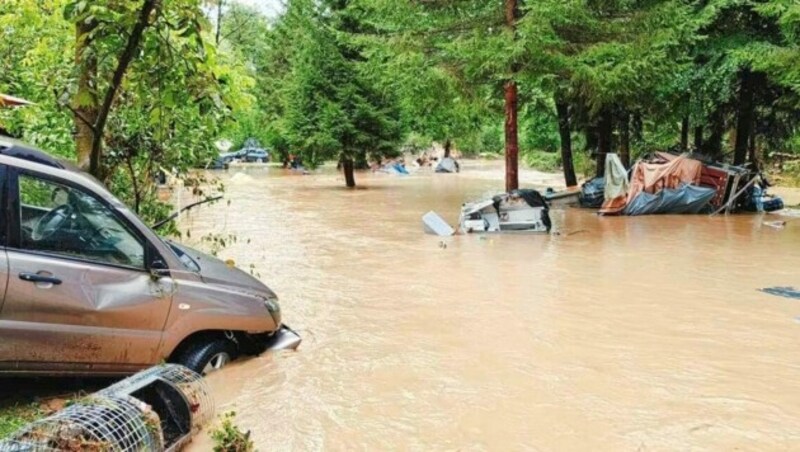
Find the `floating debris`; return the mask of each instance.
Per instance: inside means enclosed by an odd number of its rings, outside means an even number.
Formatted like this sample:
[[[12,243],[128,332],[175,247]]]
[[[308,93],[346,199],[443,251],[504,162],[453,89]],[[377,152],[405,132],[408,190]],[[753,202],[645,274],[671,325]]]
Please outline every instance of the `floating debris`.
[[[758,289],[760,291],[772,295],[779,296],[792,299],[800,300],[800,291],[792,287],[773,287],[769,288]]]
[[[782,229],[786,226],[787,222],[785,221],[767,221],[763,222],[763,225],[777,229]]]

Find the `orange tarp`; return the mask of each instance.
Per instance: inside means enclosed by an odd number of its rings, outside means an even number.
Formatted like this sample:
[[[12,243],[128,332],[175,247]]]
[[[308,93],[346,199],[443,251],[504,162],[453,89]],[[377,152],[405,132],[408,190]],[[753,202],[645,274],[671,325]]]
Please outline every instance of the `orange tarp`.
[[[699,185],[703,168],[702,162],[683,156],[679,156],[664,164],[658,164],[639,162],[634,169],[631,178],[631,188],[628,194],[627,202],[634,199],[642,191],[653,194],[657,193],[665,188],[673,189],[678,188],[683,184]]]
[[[665,163],[646,163],[641,161],[636,164],[632,171],[630,182],[630,187],[627,192],[627,196],[619,196],[606,200],[598,213],[610,215],[621,214],[632,200],[643,191],[654,195],[663,189],[678,189],[682,184],[699,185],[704,166],[700,161],[689,158],[684,155],[678,156],[662,153],[657,153],[657,157]]]

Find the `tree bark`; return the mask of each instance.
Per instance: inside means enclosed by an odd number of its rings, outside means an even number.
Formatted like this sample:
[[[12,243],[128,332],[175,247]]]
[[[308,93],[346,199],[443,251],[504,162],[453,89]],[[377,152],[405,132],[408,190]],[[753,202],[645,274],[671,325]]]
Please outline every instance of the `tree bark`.
[[[350,158],[342,158],[342,165],[343,171],[345,178],[346,186],[349,188],[354,188],[356,185],[354,175],[354,161]]]
[[[217,7],[217,18],[216,29],[215,42],[218,47],[221,39],[221,32],[223,15],[222,11],[224,2],[224,0],[218,0]]]
[[[94,137],[94,125],[97,119],[98,100],[93,85],[97,75],[97,60],[94,52],[88,51],[91,45],[90,34],[95,29],[96,23],[92,22],[79,21],[76,25],[76,36],[75,65],[79,72],[77,92],[75,97],[76,101],[73,107],[75,128],[76,132],[75,139],[77,155],[77,166],[88,171]]]
[[[755,107],[753,90],[752,75],[749,68],[745,68],[740,73],[740,86],[738,108],[736,132],[736,140],[734,148],[734,165],[741,165],[745,163],[747,159],[748,149],[753,126],[754,114]]]
[[[685,152],[688,151],[689,143],[689,139],[690,119],[688,115],[685,115],[682,121],[681,128],[681,150]]]
[[[504,88],[505,94],[505,141],[506,175],[505,179],[506,191],[509,192],[519,188],[518,169],[518,156],[519,152],[518,135],[518,89],[517,84],[513,77],[519,70],[518,64],[512,63],[511,68],[512,78],[506,81]],[[521,15],[518,0],[504,0],[506,25],[512,30],[513,38],[516,41],[516,30],[517,22]]]
[[[505,181],[506,191],[510,192],[519,188],[518,175],[518,156],[519,152],[518,137],[518,99],[517,86],[514,81],[508,81],[505,86],[505,141],[506,173]]]
[[[710,118],[711,126],[711,132],[708,138],[704,143],[704,152],[713,158],[718,160],[722,158],[722,139],[724,138],[725,130],[725,115],[721,108],[718,107],[712,114]]]
[[[560,138],[561,150],[561,158],[565,182],[568,187],[572,187],[577,185],[577,179],[574,166],[572,151],[571,130],[568,104],[560,99],[556,98],[556,107],[558,119],[558,126]]]
[[[698,126],[694,128],[694,146],[697,151],[701,150],[703,146],[703,128],[702,126]]]
[[[630,115],[628,112],[624,112],[621,116],[620,127],[620,158],[625,168],[630,168]]]
[[[637,143],[641,143],[644,138],[644,129],[643,118],[641,112],[638,111],[634,112],[632,120],[633,124],[633,138]]]
[[[145,29],[149,26],[150,17],[160,0],[145,0],[141,7],[137,21],[128,37],[125,49],[120,56],[110,84],[106,91],[94,128],[94,134],[90,158],[89,172],[96,177],[102,179],[100,162],[102,154],[103,138],[105,127],[114,101],[128,67],[135,57]]]
[[[613,134],[613,127],[612,112],[606,107],[600,114],[598,129],[598,146],[596,158],[597,172],[597,177],[604,177],[606,155],[613,152],[612,138]]]
[[[445,140],[444,151],[444,158],[449,158],[451,155],[451,148],[452,144],[450,139],[449,138]]]

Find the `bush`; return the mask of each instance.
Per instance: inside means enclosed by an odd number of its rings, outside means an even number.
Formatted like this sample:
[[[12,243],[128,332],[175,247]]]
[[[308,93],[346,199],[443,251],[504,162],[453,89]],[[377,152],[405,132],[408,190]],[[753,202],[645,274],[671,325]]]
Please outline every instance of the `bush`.
[[[559,153],[539,151],[525,151],[523,154],[523,160],[528,166],[534,169],[545,172],[557,172],[561,167],[561,158]]]
[[[255,450],[254,444],[250,437],[250,432],[242,432],[234,423],[235,412],[226,412],[222,417],[222,422],[220,426],[211,433],[211,437],[214,442],[213,452],[251,452]]]

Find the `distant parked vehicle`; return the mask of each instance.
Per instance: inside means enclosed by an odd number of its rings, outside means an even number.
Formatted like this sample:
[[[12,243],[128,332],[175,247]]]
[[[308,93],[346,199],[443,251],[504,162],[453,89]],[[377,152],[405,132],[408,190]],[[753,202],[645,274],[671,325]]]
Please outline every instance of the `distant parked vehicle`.
[[[263,149],[249,149],[244,156],[244,160],[247,162],[265,163],[269,161],[269,156],[268,152]]]

